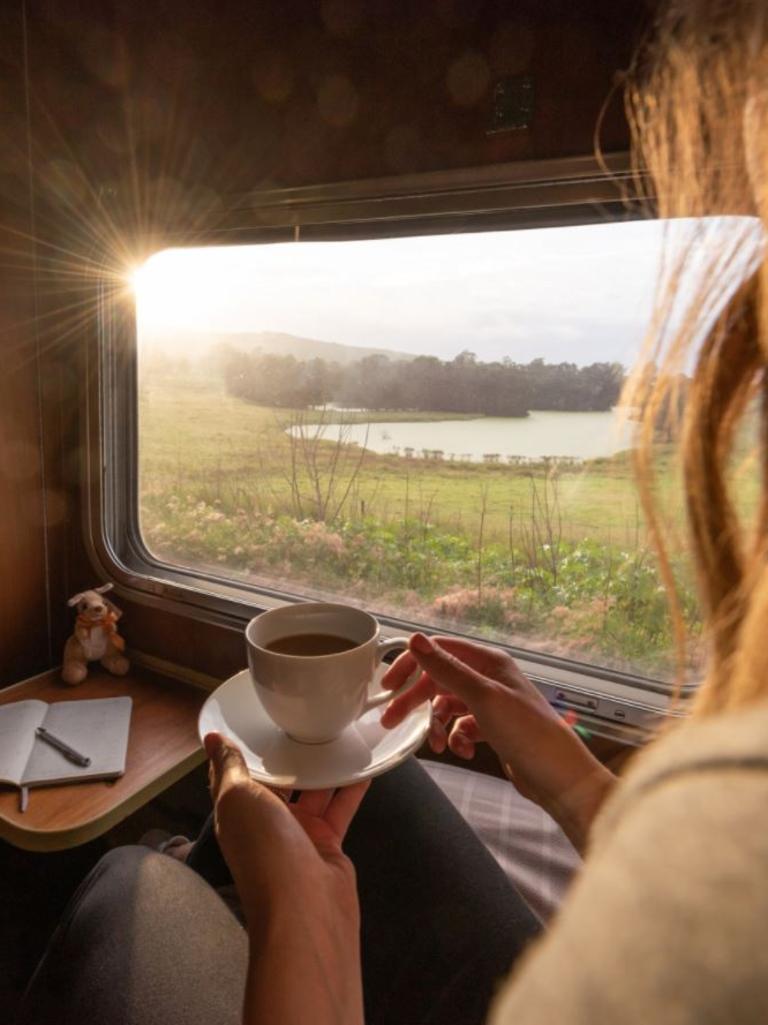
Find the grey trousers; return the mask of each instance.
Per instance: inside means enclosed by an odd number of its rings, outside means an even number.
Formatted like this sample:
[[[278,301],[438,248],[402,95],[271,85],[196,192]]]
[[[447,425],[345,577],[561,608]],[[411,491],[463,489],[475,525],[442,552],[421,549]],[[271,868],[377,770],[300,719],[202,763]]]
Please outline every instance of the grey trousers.
[[[362,964],[367,1025],[476,1025],[483,1021],[494,990],[522,949],[541,930],[538,922],[470,828],[414,759],[374,782],[348,834],[344,847],[356,866],[362,918]],[[75,894],[32,979],[22,1005],[19,1025],[239,1025],[247,960],[247,936],[213,887],[227,882],[226,869],[208,827],[191,861],[197,870],[140,846],[114,849],[97,864]]]

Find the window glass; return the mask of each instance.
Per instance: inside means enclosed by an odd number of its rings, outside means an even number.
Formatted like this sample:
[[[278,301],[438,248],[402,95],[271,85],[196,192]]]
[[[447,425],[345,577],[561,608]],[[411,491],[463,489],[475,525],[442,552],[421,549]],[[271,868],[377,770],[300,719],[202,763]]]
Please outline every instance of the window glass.
[[[659,267],[663,225],[647,221],[564,228],[334,242],[309,242],[167,250],[153,256],[135,275],[138,332],[140,528],[146,547],[159,560],[297,595],[342,598],[380,613],[656,678],[672,678],[672,645],[665,596],[651,552],[628,458],[633,432],[632,411],[617,407],[624,375],[637,356],[648,324]],[[659,481],[666,517],[683,526],[682,492],[670,457]],[[695,637],[699,618],[683,552],[675,557],[689,627]],[[742,471],[744,502],[754,492],[754,473]],[[676,440],[660,432],[656,444],[671,456]]]

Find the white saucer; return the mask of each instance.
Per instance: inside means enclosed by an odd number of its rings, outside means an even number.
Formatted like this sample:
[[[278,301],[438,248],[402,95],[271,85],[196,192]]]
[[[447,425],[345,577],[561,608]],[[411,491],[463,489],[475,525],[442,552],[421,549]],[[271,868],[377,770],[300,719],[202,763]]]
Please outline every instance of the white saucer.
[[[207,699],[200,713],[198,727],[201,740],[207,732],[216,731],[232,739],[240,748],[253,778],[271,786],[301,790],[310,790],[340,787],[381,774],[395,767],[420,746],[428,731],[431,715],[431,704],[426,702],[417,708],[397,727],[388,731],[379,725],[382,707],[373,709],[351,725],[336,739],[325,744],[310,745],[291,740],[268,717],[251,682],[249,671],[245,670],[226,681]],[[379,669],[371,685],[373,694],[380,690],[378,683],[387,666]]]

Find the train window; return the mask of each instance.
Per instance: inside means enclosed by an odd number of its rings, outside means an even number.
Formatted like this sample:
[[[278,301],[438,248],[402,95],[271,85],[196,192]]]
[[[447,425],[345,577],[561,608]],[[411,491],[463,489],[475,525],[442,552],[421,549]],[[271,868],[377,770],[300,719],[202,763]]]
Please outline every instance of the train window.
[[[633,411],[618,404],[627,369],[637,358],[649,321],[666,227],[656,220],[565,227],[371,239],[169,249],[154,254],[135,274],[137,340],[137,522],[142,543],[156,565],[183,567],[211,579],[234,579],[285,595],[342,598],[396,619],[471,634],[589,665],[663,681],[674,675],[668,609],[636,493],[629,458],[634,430]],[[658,431],[665,516],[683,524],[683,496],[672,457],[676,439]],[[682,552],[675,556],[688,630],[696,637],[700,617]],[[708,233],[704,245],[733,236],[732,219],[721,219]],[[748,506],[757,475],[744,474],[743,496]],[[696,670],[696,644],[689,653],[691,674]]]

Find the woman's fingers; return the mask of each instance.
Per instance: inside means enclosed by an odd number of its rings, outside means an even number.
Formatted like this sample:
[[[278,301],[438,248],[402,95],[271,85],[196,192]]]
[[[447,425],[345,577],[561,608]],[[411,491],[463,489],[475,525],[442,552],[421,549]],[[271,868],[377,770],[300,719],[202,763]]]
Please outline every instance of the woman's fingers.
[[[469,761],[474,758],[476,748],[474,744],[459,735],[455,737],[452,735],[448,741],[448,747],[453,754],[465,760]]]
[[[289,788],[283,788],[269,785],[265,785],[265,789],[279,798],[283,803],[287,804],[289,803],[293,793],[293,789]]]
[[[245,782],[259,788],[264,795],[269,795],[269,807],[273,800],[276,807],[284,799],[283,794],[274,794],[267,788],[261,787],[252,781],[241,752],[232,742],[220,734],[213,732],[205,736],[204,745],[210,764],[210,776],[212,796],[215,804],[234,785]],[[310,816],[325,819],[341,840],[344,836],[351,821],[369,785],[369,781],[337,790],[329,789],[314,791],[304,791],[297,800],[296,807]]]
[[[329,789],[302,792],[295,803],[294,808],[314,817],[324,819],[341,842],[370,784],[370,781],[366,781],[335,790]]]
[[[349,827],[370,785],[370,780],[338,789],[332,798],[325,813],[325,820],[341,842],[344,838]]]
[[[331,789],[323,789],[325,790],[307,791],[303,791],[295,802],[296,806],[309,814],[320,817],[324,816],[332,800],[335,792]]]
[[[394,698],[386,707],[381,717],[380,724],[386,728],[391,728],[397,725],[414,709],[427,700],[431,699],[435,692],[435,686],[428,674],[422,673],[418,680],[401,695]]]
[[[448,725],[458,715],[466,714],[467,710],[463,702],[454,696],[447,694],[441,694],[434,698],[432,705],[433,709],[428,738],[431,749],[437,754],[442,753],[448,744]]]
[[[445,725],[458,715],[462,715],[467,713],[467,708],[463,701],[453,695],[447,694],[439,694],[433,701],[433,716]]]
[[[459,717],[453,723],[447,743],[450,750],[458,756],[467,759],[474,757],[476,743],[483,739],[481,730],[474,716],[470,714]]]
[[[470,714],[466,714],[455,719],[451,731],[451,736],[456,735],[473,742],[478,742],[484,739],[482,733],[481,729],[474,716]]]
[[[408,650],[399,655],[387,670],[382,678],[381,683],[382,688],[390,690],[396,690],[406,682],[408,678],[419,666],[413,656]]]
[[[410,649],[418,663],[435,685],[462,700],[467,707],[473,707],[491,695],[495,689],[493,682],[443,648],[442,642],[436,643],[418,632],[410,638]]]
[[[488,645],[458,637],[436,635],[431,638],[432,643],[457,658],[463,663],[485,676],[496,679],[500,669],[508,670],[510,666],[514,666],[513,660],[502,650]]]
[[[428,739],[429,744],[433,752],[440,755],[445,749],[447,745],[448,738],[445,724],[433,715],[429,728]]]
[[[233,743],[218,733],[213,732],[206,735],[204,739],[204,746],[210,765],[209,772],[211,789],[214,802],[231,786],[236,783],[250,781],[250,776],[241,753]]]
[[[400,696],[393,699],[382,715],[381,724],[387,729],[397,725],[417,706],[440,691],[457,704],[466,706],[468,696],[475,704],[493,692],[495,683],[483,674],[498,676],[503,669],[509,670],[510,659],[504,653],[489,647],[459,638],[441,637],[430,639],[418,633],[411,637],[409,651],[401,654],[386,673],[381,684],[386,689],[396,689],[404,685],[412,674],[420,667],[423,671],[421,677]],[[439,697],[434,706],[434,714],[444,723],[459,710],[453,703],[443,703]],[[430,739],[433,749],[439,751],[444,747],[439,726],[434,726]]]
[[[432,642],[437,644],[443,650],[455,656],[468,666],[485,675],[494,676],[501,666],[507,668],[512,661],[502,650],[461,638],[439,635],[432,638]],[[404,684],[409,676],[418,666],[413,651],[409,650],[399,655],[386,672],[382,680],[382,687],[395,690]]]

